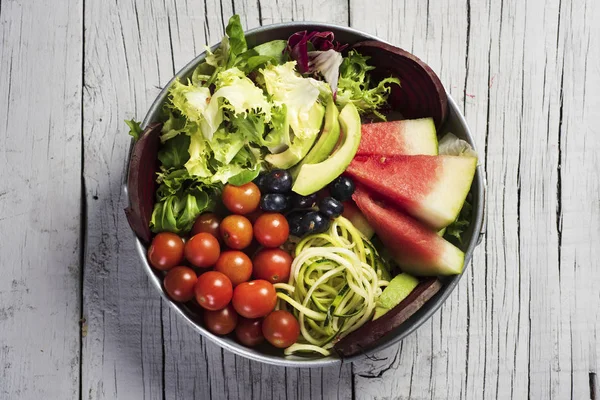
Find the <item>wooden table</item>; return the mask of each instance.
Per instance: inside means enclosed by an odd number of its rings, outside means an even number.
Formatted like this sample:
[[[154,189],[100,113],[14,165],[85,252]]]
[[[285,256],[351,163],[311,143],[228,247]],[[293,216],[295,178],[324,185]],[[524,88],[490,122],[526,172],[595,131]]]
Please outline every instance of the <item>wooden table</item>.
[[[227,0],[94,0],[0,0],[0,246],[0,399],[134,399],[283,398],[474,399],[487,398],[579,399],[598,398],[598,376],[600,364],[600,112],[600,2],[593,0],[507,0],[493,1]],[[143,273],[123,211],[125,203],[121,187],[130,140],[123,119],[143,116],[160,89],[178,69],[224,35],[224,25],[233,13],[239,13],[246,28],[290,20],[316,20],[351,26],[382,37],[418,55],[431,65],[462,109],[475,136],[488,181],[487,232],[459,286],[432,319],[402,343],[357,364],[321,370],[284,369],[252,362],[224,351],[204,339],[182,321],[162,301]]]

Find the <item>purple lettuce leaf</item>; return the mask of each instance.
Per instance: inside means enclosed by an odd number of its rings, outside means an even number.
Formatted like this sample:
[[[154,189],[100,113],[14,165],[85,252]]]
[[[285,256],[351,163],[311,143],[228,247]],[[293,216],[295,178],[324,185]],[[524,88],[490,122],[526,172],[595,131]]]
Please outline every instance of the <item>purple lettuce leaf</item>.
[[[309,64],[310,60],[308,53],[309,49],[307,44],[310,43],[315,51],[326,51],[332,49],[340,53],[348,44],[343,45],[334,40],[334,36],[333,32],[329,31],[322,32],[316,31],[309,32],[305,31],[299,31],[290,36],[288,40],[287,52],[290,54],[291,58],[297,62],[299,72],[304,73],[311,72]]]

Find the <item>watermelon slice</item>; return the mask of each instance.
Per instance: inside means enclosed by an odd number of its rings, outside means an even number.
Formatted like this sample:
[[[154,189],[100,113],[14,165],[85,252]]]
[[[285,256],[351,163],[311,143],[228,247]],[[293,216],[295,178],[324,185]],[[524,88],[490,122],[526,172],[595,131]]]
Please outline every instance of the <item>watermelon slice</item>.
[[[361,132],[362,136],[357,155],[381,155],[385,156],[402,155],[438,155],[438,144],[435,125],[432,118],[421,118],[423,119],[406,120],[365,124],[362,125]]]
[[[357,181],[383,196],[412,216],[420,220],[433,229],[440,230],[455,221],[463,205],[470,188],[476,169],[477,159],[472,157],[416,155],[418,156],[363,156],[355,157],[345,172]]]
[[[357,187],[353,197],[357,205],[374,229],[378,236],[392,256],[404,272],[419,276],[456,275],[462,273],[464,261],[464,253],[459,249],[414,219],[395,208],[375,200],[363,187]]]

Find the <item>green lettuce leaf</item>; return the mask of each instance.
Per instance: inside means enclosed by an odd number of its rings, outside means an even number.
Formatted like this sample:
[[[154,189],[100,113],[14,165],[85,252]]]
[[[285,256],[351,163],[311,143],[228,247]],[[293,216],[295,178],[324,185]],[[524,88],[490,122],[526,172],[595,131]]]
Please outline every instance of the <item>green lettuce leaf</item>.
[[[305,78],[296,72],[296,62],[292,61],[281,65],[269,65],[260,70],[264,83],[265,87],[273,102],[277,106],[281,106],[285,104],[287,112],[287,118],[290,126],[295,136],[304,139],[309,139],[319,133],[320,129],[320,124],[317,128],[310,118],[312,109],[317,106],[317,103],[322,92],[328,93],[331,97],[331,89],[327,83],[310,78]]]
[[[169,91],[170,100],[173,107],[180,113],[185,116],[188,121],[199,122],[204,120],[211,98],[211,94],[209,88],[205,87],[198,87],[191,84],[184,84],[177,80],[173,82],[173,83]]]
[[[125,120],[125,122],[129,127],[130,128],[129,135],[133,137],[134,141],[137,141],[143,131],[141,127],[141,123],[132,119],[133,120]]]
[[[248,74],[260,67],[268,63],[279,65],[285,62],[286,58],[284,51],[286,47],[286,40],[275,40],[260,45],[246,51],[238,56],[235,61],[234,65],[246,74]]]
[[[279,107],[273,107],[272,112],[272,117],[270,125],[271,129],[264,139],[263,145],[267,147],[271,153],[277,153],[282,151],[291,145],[291,140],[289,123],[286,104],[283,104]]]
[[[223,109],[231,110],[234,115],[245,114],[252,110],[263,113],[265,117],[265,122],[270,121],[271,105],[261,89],[254,84],[243,72],[234,67],[220,72],[215,81],[216,91],[211,95],[209,88],[195,86],[190,82],[183,84],[178,80],[174,82],[169,92],[172,105],[178,113],[185,116],[189,122],[194,122],[200,124],[200,129],[205,138],[210,141],[223,121]]]
[[[231,17],[226,28],[226,33],[228,37],[229,41],[229,52],[228,57],[227,68],[232,67],[235,63],[237,56],[243,53],[247,50],[247,45],[244,33],[240,20],[239,15],[236,14]]]
[[[212,172],[209,168],[208,162],[211,157],[211,150],[207,141],[200,130],[196,129],[190,133],[190,144],[188,150],[190,158],[185,164],[185,167],[189,174],[201,178],[210,178]]]
[[[186,193],[171,195],[156,203],[154,207],[150,223],[150,227],[153,232],[160,232],[167,231],[175,233],[186,233],[190,231],[196,219],[201,213],[214,210],[217,196],[210,191],[204,191],[199,189],[195,189]]]
[[[250,112],[245,115],[231,115],[230,121],[234,130],[246,141],[258,144],[260,146],[265,146],[264,131],[265,133],[265,116],[261,113]]]
[[[209,143],[210,146],[213,152],[213,156],[215,160],[223,164],[229,164],[244,145],[244,139],[242,135],[237,133],[229,132],[223,127],[220,127],[215,133]]]
[[[236,185],[241,185],[250,182],[259,174],[261,167],[253,152],[248,146],[244,146],[236,155],[229,164],[224,165],[222,164],[218,165],[215,173],[211,179],[214,184],[221,183],[223,184],[228,183]]]
[[[216,73],[215,75],[216,68],[212,65],[205,61],[197,66],[194,70],[192,74],[191,81],[194,86],[208,86],[207,82],[216,80]]]
[[[178,135],[166,141],[160,149],[158,153],[158,157],[163,167],[168,169],[175,168],[182,168],[189,159],[190,157],[188,150],[190,143],[190,137],[187,135]]]
[[[458,241],[458,243],[462,243],[462,234],[466,231],[470,224],[471,217],[472,211],[472,206],[469,200],[466,200],[456,220],[450,225],[446,229],[444,236],[448,239],[452,239]]]
[[[178,135],[185,130],[186,123],[186,119],[180,116],[171,110],[167,110],[168,119],[164,122],[162,127],[161,134],[160,138],[162,143]]]
[[[386,117],[377,110],[386,104],[391,88],[392,84],[400,85],[399,79],[390,77],[383,80],[373,87],[371,85],[369,71],[375,68],[367,64],[369,57],[364,56],[352,49],[344,59],[340,67],[340,74],[336,102],[340,108],[351,102],[356,106],[360,114],[373,113],[384,121]]]
[[[221,185],[209,183],[205,180],[190,175],[185,168],[167,170],[163,167],[158,176],[159,187],[156,192],[157,200],[153,210],[150,226],[153,232],[169,231],[176,233],[185,233],[189,231],[195,220],[202,212],[213,211],[220,194]],[[185,135],[179,135],[178,138],[185,138]]]

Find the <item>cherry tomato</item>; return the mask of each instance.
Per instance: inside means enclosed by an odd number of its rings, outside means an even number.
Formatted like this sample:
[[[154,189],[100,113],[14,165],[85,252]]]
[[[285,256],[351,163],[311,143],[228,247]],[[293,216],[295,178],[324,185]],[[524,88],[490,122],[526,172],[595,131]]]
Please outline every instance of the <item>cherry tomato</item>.
[[[285,216],[279,213],[264,213],[256,221],[253,228],[255,237],[260,244],[266,247],[277,247],[283,244],[288,239],[289,233],[289,225]]]
[[[246,254],[240,251],[234,250],[230,250],[222,252],[215,266],[215,270],[225,274],[231,281],[234,287],[241,283],[249,280],[252,274],[252,262]]]
[[[185,258],[194,266],[202,268],[208,268],[216,263],[220,255],[220,247],[217,240],[213,235],[206,233],[199,233],[186,242],[185,247]]]
[[[216,311],[207,310],[203,312],[203,317],[206,328],[211,332],[218,335],[226,335],[232,332],[236,328],[238,321],[238,315],[230,304],[224,308]]]
[[[251,182],[250,182],[240,186],[235,186],[230,184],[226,184],[222,192],[222,200],[227,209],[233,213],[238,214],[245,215],[253,212],[257,209],[260,202],[261,194],[257,185]]]
[[[212,213],[203,213],[197,218],[192,227],[190,234],[193,236],[197,234],[202,232],[211,234],[218,239],[220,235],[219,234],[219,227],[221,220],[216,214]]]
[[[190,268],[185,266],[177,266],[168,272],[163,281],[166,292],[173,300],[180,302],[186,302],[192,300],[194,296],[194,287],[197,281],[196,273]]]
[[[246,282],[239,284],[235,289],[233,293],[232,303],[238,314],[246,318],[258,318],[263,317],[271,312],[274,308],[276,304],[277,298],[275,289],[272,284],[265,280],[253,280],[255,281]]]
[[[263,279],[273,283],[287,282],[290,275],[292,261],[292,257],[286,252],[278,248],[266,248],[261,250],[254,256],[253,263],[253,277],[256,279]]]
[[[262,319],[252,319],[240,318],[236,327],[235,332],[238,341],[247,346],[250,347],[256,346],[264,341],[264,336],[262,332]]]
[[[300,333],[300,327],[296,318],[289,312],[282,310],[277,310],[269,314],[264,320],[262,326],[262,330],[263,334],[269,343],[278,348],[285,348],[295,343]]]
[[[232,249],[240,250],[245,248],[250,245],[253,235],[253,230],[252,225],[246,217],[238,215],[230,215],[223,219],[220,226],[220,232],[225,244]]]
[[[148,250],[148,258],[151,265],[155,268],[161,270],[166,271],[180,264],[183,259],[184,253],[184,242],[178,235],[168,232],[161,232],[155,236]]]
[[[225,307],[232,299],[233,288],[231,282],[227,276],[220,272],[214,271],[208,271],[199,276],[194,289],[197,302],[204,308],[208,310],[219,310]]]

